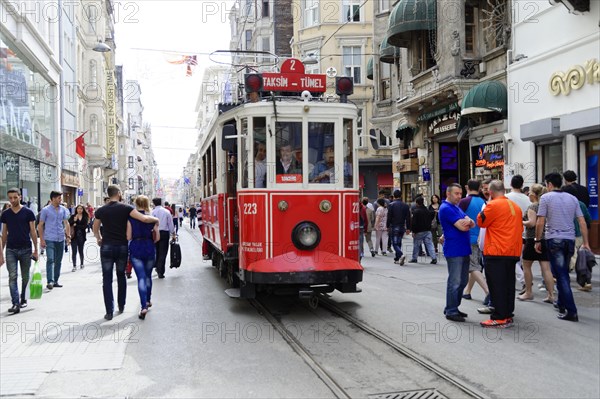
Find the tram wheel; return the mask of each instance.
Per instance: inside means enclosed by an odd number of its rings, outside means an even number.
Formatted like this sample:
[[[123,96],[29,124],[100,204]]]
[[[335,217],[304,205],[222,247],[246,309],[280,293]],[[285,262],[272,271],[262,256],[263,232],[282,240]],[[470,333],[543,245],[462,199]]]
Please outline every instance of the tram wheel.
[[[226,279],[228,271],[227,270],[227,263],[222,256],[219,255],[218,257],[219,257],[217,265],[217,268],[219,272],[219,276]]]
[[[318,308],[319,304],[319,300],[318,296],[314,295],[308,299],[308,306],[312,309],[314,310]]]
[[[232,262],[226,262],[227,274],[227,281],[230,286],[234,288],[238,288],[240,285],[240,281],[238,276],[234,269],[234,266]]]

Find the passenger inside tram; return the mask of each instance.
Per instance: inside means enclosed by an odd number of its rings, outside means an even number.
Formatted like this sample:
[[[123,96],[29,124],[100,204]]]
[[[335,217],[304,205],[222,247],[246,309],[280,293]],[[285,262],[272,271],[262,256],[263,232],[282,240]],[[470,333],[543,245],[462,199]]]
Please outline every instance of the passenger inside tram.
[[[323,154],[323,159],[316,164],[309,178],[309,182],[320,183],[337,183],[334,145],[325,147]],[[343,174],[345,180],[352,179],[352,168],[350,162],[344,162]]]
[[[256,141],[254,145],[255,151],[255,159],[254,161],[255,173],[254,177],[255,181],[255,188],[266,188],[266,175],[267,171],[266,160],[266,147],[265,143],[260,142]]]

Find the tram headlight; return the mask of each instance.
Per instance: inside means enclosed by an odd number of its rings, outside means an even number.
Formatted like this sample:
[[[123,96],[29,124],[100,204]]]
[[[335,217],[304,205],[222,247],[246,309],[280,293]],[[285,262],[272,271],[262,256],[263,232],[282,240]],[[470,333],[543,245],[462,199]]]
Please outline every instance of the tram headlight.
[[[304,221],[297,224],[294,228],[292,232],[292,242],[298,249],[303,250],[309,250],[313,249],[317,247],[319,243],[321,238],[321,234],[320,230],[317,225],[312,222]]]

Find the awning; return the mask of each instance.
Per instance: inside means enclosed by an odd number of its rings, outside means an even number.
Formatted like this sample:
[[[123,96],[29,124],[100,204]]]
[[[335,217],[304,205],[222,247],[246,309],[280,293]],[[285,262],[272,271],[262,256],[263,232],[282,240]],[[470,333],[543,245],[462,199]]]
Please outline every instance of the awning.
[[[372,80],[373,80],[373,66],[374,60],[372,56],[368,61],[367,66],[367,79]]]
[[[386,36],[380,44],[380,59],[379,57],[380,62],[391,64],[394,64],[396,59],[398,59],[400,55],[400,51],[399,48],[390,45]]]
[[[377,184],[378,188],[385,187],[393,187],[393,175],[394,174],[391,173],[387,174],[379,174],[377,177]]]
[[[411,33],[413,31],[435,30],[437,23],[436,0],[400,0],[394,7],[390,15],[387,34],[389,44],[394,46],[407,48],[409,46]]]
[[[404,124],[399,126],[396,130],[396,138],[403,139],[401,138],[406,137],[407,134],[414,135],[418,128],[414,126],[408,124]]]
[[[483,113],[498,113],[498,118],[506,119],[508,107],[507,90],[505,85],[497,81],[487,81],[476,85],[468,91],[462,102],[461,109],[461,115],[458,121],[457,128],[458,133],[456,138],[459,142],[466,137],[470,129],[473,125],[473,120],[469,117],[471,116]]]
[[[471,88],[462,101],[461,110],[461,115],[465,115],[488,112],[498,112],[506,119],[508,109],[507,92],[506,86],[500,82],[496,81],[486,81],[488,82],[483,82]]]
[[[360,174],[359,177],[359,188],[364,188],[365,184],[365,180],[364,175]]]

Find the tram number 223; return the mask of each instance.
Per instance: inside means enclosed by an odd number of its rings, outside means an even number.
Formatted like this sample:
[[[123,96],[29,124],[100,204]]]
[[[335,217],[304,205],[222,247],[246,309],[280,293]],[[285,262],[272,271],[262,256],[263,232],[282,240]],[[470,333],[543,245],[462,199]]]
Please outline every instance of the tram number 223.
[[[352,204],[352,213],[358,214],[359,212],[359,204],[360,203],[356,202]]]
[[[258,214],[257,213],[257,204],[255,203],[245,203],[244,205],[243,214],[248,215]]]

